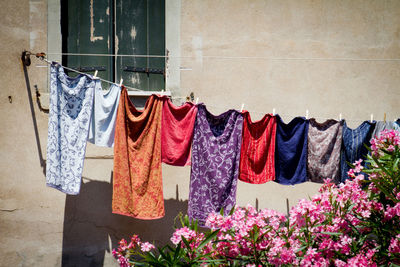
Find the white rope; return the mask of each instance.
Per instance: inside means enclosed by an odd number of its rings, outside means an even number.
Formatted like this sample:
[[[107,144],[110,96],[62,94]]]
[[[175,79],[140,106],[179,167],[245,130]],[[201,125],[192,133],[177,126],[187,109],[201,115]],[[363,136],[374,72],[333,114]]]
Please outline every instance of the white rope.
[[[283,121],[289,121],[297,117],[301,117],[305,118],[305,115],[296,115],[296,116],[288,114],[280,114],[279,112],[274,115],[279,115],[281,118],[286,119]],[[214,108],[223,112],[224,112],[230,109],[228,109],[223,106],[216,106],[207,104],[203,104],[207,107]],[[251,114],[258,114],[260,115],[271,114],[273,115],[272,113],[259,111],[245,108]],[[319,117],[315,117],[313,116],[307,119],[314,119],[318,121],[319,122],[323,122],[331,119],[338,120],[334,118]],[[347,122],[357,122],[371,121],[368,119],[346,119],[342,117],[341,119],[346,121]],[[182,99],[187,100],[188,98],[189,97],[177,96],[173,96],[172,99]],[[185,101],[181,104],[183,104],[187,101]],[[213,114],[216,115],[220,115],[218,114]],[[395,120],[392,121],[396,121],[396,118]]]
[[[391,61],[400,62],[400,58],[310,58],[296,57],[286,58],[274,57],[252,56],[202,56],[203,59],[259,59],[275,61]],[[87,56],[110,57],[128,57],[151,58],[199,58],[196,56],[187,56],[153,55],[142,55],[120,54],[101,54],[79,53],[47,53],[47,55],[55,55],[78,56]]]
[[[89,74],[81,72],[71,68],[64,66],[57,62],[55,62],[55,63],[68,70],[76,73],[86,75],[86,76]],[[107,83],[110,84],[114,84],[118,86],[122,86],[118,84],[114,82],[113,82],[97,77],[95,78],[93,78]],[[48,63],[48,64],[52,64],[54,63],[50,61],[43,57],[38,57],[39,59]],[[142,90],[125,86],[125,88],[136,91],[145,91],[143,90]]]

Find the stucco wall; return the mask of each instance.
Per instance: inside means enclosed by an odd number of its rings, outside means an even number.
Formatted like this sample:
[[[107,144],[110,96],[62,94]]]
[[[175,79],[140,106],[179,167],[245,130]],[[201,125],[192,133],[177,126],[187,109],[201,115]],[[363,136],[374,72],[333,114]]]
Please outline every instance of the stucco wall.
[[[231,108],[240,109],[242,102],[251,113],[253,119],[257,119],[274,108],[286,121],[309,110],[310,117],[325,118],[337,118],[340,112],[352,127],[373,115],[382,121],[384,112],[389,120],[400,116],[399,100],[400,61],[300,60],[281,60],[289,58],[400,58],[400,1],[182,1],[174,0],[173,8],[179,8],[180,20],[167,29],[179,31],[180,45],[173,47],[182,58],[173,61],[173,66],[180,66],[180,89],[175,80],[172,87],[176,102],[180,102],[192,92],[216,114]],[[81,193],[77,196],[68,196],[45,186],[43,167],[47,135],[47,115],[38,109],[34,93],[35,85],[43,92],[47,90],[47,69],[36,65],[44,65],[33,58],[26,76],[19,60],[22,50],[47,51],[47,0],[16,0],[3,2],[0,11],[0,80],[2,84],[0,92],[0,156],[0,266],[117,266],[109,251],[120,239],[136,232],[146,240],[164,243],[170,236],[174,219],[179,211],[186,212],[190,169],[186,168],[163,166],[163,174],[166,217],[160,220],[144,221],[111,214],[112,149],[101,149],[88,144]],[[306,197],[316,192],[320,185],[309,183],[293,186],[282,186],[271,182],[264,185],[251,185],[240,183],[238,189],[238,203],[243,206],[247,203],[286,212],[286,197],[292,206],[297,199]],[[28,95],[30,88],[33,102],[31,108]],[[211,58],[206,56],[225,56],[225,58]]]

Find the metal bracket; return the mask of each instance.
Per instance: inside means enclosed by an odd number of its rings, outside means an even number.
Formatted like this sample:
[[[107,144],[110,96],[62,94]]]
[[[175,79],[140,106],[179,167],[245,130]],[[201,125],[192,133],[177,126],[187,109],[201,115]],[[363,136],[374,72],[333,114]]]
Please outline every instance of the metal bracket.
[[[104,66],[95,66],[93,67],[69,67],[71,68],[78,71],[83,72],[93,72],[97,70],[98,71],[106,71],[106,67]]]
[[[27,51],[23,51],[21,56],[21,60],[24,65],[26,66],[30,66],[31,64],[31,60],[30,58],[31,52]]]
[[[123,69],[123,71],[134,72],[142,73],[146,73],[147,75],[152,74],[161,74],[165,76],[165,72],[164,69],[146,68],[141,68],[130,66],[125,66]]]

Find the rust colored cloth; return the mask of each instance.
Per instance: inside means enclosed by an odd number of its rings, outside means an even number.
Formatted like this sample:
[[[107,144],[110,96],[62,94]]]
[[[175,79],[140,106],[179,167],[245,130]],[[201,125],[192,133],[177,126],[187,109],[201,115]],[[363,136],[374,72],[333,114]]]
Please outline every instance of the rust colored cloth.
[[[193,137],[193,130],[197,112],[197,108],[193,103],[188,102],[183,105],[178,107],[174,106],[169,99],[163,102],[161,141],[161,154],[162,162],[170,165],[179,166],[191,165],[191,148]]]
[[[276,117],[266,114],[260,121],[252,122],[249,112],[245,111],[243,114],[244,118],[243,125],[242,141],[239,179],[245,182],[255,184],[261,184],[275,179],[275,154],[276,122]]]
[[[140,219],[156,219],[164,216],[164,205],[161,169],[161,119],[163,102],[165,98],[154,95],[150,96],[145,105],[144,110],[140,111],[136,109],[130,100],[126,89],[122,88],[117,114],[114,145],[114,162],[113,185],[112,211],[115,213],[133,217]]]

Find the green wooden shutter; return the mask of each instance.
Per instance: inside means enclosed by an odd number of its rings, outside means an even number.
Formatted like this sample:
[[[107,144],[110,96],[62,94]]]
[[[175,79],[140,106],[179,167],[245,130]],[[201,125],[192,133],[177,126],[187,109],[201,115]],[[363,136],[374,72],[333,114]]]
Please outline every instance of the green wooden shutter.
[[[63,46],[63,52],[71,53],[90,54],[113,54],[113,48],[112,32],[113,27],[112,18],[113,7],[112,0],[63,0],[62,7],[62,17],[67,16],[66,20],[61,19],[64,21],[62,35],[63,33],[63,40],[67,42]],[[108,80],[113,80],[113,57],[91,56],[81,56],[69,56],[63,57],[63,63],[72,68],[83,69],[83,72],[94,73],[94,71],[87,71],[88,68],[94,68],[103,67],[106,71],[99,71],[98,76]]]
[[[165,55],[165,0],[116,0],[116,50],[117,54],[138,55]],[[144,69],[148,68],[164,70],[165,66],[165,58],[117,57],[116,81],[123,77],[125,85],[142,90],[162,90],[166,87],[163,74],[150,74],[126,71],[127,67],[141,68]]]

